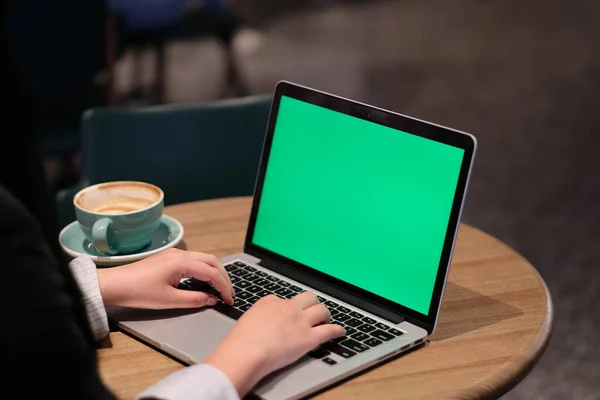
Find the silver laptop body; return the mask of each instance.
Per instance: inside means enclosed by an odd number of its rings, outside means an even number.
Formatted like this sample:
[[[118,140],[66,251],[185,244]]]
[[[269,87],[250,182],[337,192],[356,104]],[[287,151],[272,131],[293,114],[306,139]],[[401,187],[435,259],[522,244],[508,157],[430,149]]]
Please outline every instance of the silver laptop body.
[[[264,399],[295,399],[311,395],[375,365],[425,344],[427,338],[435,329],[476,147],[476,139],[470,135],[286,82],[280,82],[276,88],[258,175],[251,217],[243,253],[230,255],[221,260],[235,281],[236,287],[238,306],[233,308],[220,302],[216,307],[197,310],[142,310],[113,307],[108,310],[109,318],[125,331],[187,364],[201,363],[226,337],[239,317],[262,295],[269,291],[285,299],[305,290],[316,292],[331,311],[335,321],[351,331],[347,337],[326,344],[307,355],[294,364],[267,377],[256,386],[252,393]],[[355,282],[349,284],[306,265],[257,245],[253,241],[268,163],[282,98],[291,99],[316,107],[320,107],[374,124],[383,124],[390,128],[460,149],[462,158],[457,168],[456,188],[445,225],[435,276],[431,281],[432,290],[425,293],[430,307],[418,311],[373,293]],[[182,289],[210,290],[197,281],[185,280],[180,284]],[[404,281],[411,283],[408,274],[397,282],[400,292]],[[398,243],[398,248],[394,250],[400,257],[403,251],[402,243]],[[365,272],[372,273],[372,266],[365,266]],[[245,276],[254,279],[243,284]],[[389,214],[404,211],[390,209]],[[240,295],[250,289],[255,291]]]

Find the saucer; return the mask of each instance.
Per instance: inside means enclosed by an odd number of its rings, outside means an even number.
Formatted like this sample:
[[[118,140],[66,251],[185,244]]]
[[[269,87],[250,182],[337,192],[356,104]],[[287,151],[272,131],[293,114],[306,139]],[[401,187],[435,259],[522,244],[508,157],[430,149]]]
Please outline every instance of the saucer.
[[[61,231],[59,235],[59,242],[63,250],[69,255],[74,258],[84,255],[89,256],[97,266],[114,266],[129,263],[143,259],[152,255],[173,247],[179,244],[183,237],[184,229],[180,222],[170,216],[164,215],[161,218],[161,222],[152,240],[148,245],[134,253],[121,255],[108,256],[97,251],[90,241],[86,239],[77,221],[72,222]]]

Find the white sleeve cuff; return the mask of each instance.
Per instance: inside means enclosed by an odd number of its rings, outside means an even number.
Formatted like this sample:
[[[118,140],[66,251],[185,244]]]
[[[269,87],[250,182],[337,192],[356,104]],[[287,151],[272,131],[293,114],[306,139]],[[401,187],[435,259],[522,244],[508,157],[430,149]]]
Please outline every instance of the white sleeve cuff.
[[[89,323],[93,333],[94,339],[98,341],[103,339],[108,335],[109,331],[107,316],[101,294],[96,266],[90,257],[83,255],[73,260],[69,263],[69,267],[77,282],[83,297]]]
[[[239,396],[234,386],[224,373],[212,366],[207,364],[196,364],[172,374],[147,389],[136,397],[137,400],[239,400]]]

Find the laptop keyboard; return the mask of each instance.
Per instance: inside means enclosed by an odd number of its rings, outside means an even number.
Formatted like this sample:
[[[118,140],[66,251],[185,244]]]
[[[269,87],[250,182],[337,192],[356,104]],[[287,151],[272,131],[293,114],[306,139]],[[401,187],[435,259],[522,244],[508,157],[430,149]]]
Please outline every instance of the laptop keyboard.
[[[366,351],[394,338],[403,335],[402,331],[392,327],[319,295],[317,299],[328,308],[331,314],[332,323],[343,326],[347,332],[345,336],[325,343],[307,354],[311,357],[320,359],[327,364],[334,365],[340,360],[349,358]],[[272,294],[285,299],[290,299],[296,295],[305,291],[305,289],[240,261],[235,261],[224,266],[230,277],[236,293],[233,306],[227,305],[221,300],[218,292],[209,284],[193,279],[188,279],[181,281],[178,288],[186,290],[196,290],[210,293],[216,296],[218,300],[217,305],[213,307],[214,310],[235,320],[239,319],[250,307],[262,297]]]

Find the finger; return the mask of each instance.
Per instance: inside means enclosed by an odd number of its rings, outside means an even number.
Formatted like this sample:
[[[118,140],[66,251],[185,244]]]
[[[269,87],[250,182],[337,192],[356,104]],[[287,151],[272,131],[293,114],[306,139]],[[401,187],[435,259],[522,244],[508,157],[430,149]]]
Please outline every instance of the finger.
[[[311,336],[315,342],[315,346],[333,339],[346,335],[346,330],[342,326],[335,324],[325,324],[316,326],[311,329]]]
[[[221,296],[226,303],[232,305],[233,303],[233,298],[230,285],[218,271],[212,267],[202,262],[192,259],[188,266],[188,273],[194,278],[201,281],[206,282],[213,286],[221,295]]]
[[[310,326],[314,326],[323,323],[329,323],[331,318],[330,312],[323,304],[318,304],[305,309],[303,314],[306,320],[309,322]]]
[[[199,308],[207,306],[212,306],[217,304],[217,300],[215,296],[202,292],[183,290],[172,288],[169,292],[168,304],[174,308]]]
[[[217,257],[211,254],[205,254],[207,253],[189,251],[188,254],[193,258],[197,260],[207,264],[212,267],[218,270],[221,275],[227,280],[225,281],[231,282],[229,276],[229,275],[223,266],[219,261]]]
[[[224,277],[226,282],[228,283],[231,288],[232,296],[236,295],[235,294],[229,275],[225,269],[216,256],[209,254],[198,252],[189,251],[188,253],[191,257],[208,265],[214,268]]]
[[[300,306],[303,309],[307,309],[307,308],[315,305],[320,304],[316,294],[311,292],[303,292],[293,297],[291,300],[293,302]]]

